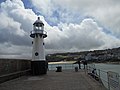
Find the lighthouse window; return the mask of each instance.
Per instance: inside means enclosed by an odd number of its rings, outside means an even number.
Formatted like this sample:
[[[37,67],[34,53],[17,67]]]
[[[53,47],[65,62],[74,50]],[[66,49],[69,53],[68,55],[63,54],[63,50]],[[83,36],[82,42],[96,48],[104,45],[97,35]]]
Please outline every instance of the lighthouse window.
[[[35,54],[35,56],[38,56],[39,55],[37,51]]]

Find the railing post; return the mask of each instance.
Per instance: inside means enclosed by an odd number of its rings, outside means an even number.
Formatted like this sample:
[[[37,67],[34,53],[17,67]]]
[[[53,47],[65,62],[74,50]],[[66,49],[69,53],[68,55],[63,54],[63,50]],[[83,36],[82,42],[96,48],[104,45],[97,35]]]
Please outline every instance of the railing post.
[[[52,69],[52,63],[51,65],[51,71]]]
[[[100,69],[98,69],[98,76],[100,80]]]
[[[87,64],[86,69],[87,75],[88,73],[88,66]]]
[[[74,66],[72,63],[72,70]]]
[[[108,84],[108,90],[110,90],[109,78],[108,73],[109,72],[107,72]]]
[[[65,71],[66,69],[66,62],[65,64]]]

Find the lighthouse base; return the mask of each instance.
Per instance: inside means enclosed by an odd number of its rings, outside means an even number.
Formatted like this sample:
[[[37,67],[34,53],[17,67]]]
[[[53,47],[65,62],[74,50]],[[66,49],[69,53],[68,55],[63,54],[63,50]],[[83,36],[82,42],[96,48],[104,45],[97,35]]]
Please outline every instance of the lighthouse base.
[[[47,71],[48,63],[45,61],[31,61],[31,74],[34,75],[42,75],[47,73]]]

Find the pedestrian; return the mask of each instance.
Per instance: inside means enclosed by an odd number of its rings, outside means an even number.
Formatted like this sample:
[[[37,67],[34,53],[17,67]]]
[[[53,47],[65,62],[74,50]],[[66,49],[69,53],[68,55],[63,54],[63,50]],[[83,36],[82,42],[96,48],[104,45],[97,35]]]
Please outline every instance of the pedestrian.
[[[79,59],[78,61],[79,69],[81,69],[81,63]]]
[[[83,61],[84,69],[88,68],[87,67],[87,61],[85,60]]]
[[[92,70],[92,74],[94,75],[97,75],[97,72],[95,68]]]

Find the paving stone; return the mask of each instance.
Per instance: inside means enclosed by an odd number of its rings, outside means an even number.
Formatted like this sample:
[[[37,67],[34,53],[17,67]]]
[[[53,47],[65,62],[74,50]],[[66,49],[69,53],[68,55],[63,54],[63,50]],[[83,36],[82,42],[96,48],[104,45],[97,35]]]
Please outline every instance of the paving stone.
[[[80,70],[77,72],[76,72],[73,70],[64,70],[66,71],[58,72],[52,71],[48,71],[47,75],[37,76],[23,76],[19,78],[0,84],[0,90],[106,90],[102,85],[102,84],[92,78],[85,73],[84,70]]]

